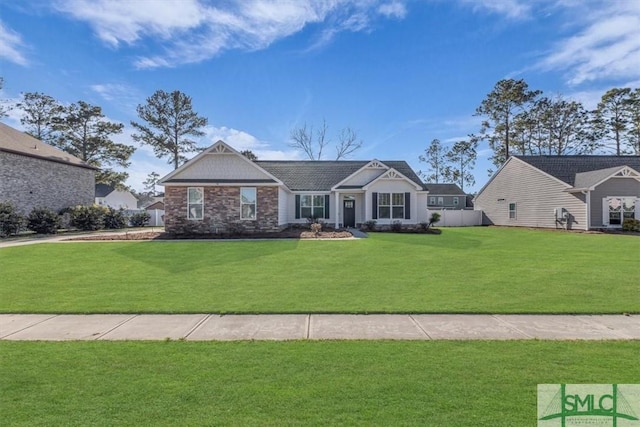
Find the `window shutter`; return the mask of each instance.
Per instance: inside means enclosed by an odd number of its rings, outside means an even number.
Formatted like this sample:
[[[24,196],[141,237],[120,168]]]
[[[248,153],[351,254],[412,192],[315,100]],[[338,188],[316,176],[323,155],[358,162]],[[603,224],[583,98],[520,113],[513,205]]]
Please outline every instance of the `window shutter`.
[[[602,222],[604,226],[608,226],[609,224],[609,206],[607,198],[603,198],[602,201]]]
[[[295,219],[299,219],[300,217],[300,195],[295,195]]]
[[[404,219],[411,219],[411,213],[410,215],[411,209],[410,201],[411,199],[411,193],[409,192],[405,192],[405,201],[404,212],[405,214]]]
[[[373,192],[372,195],[372,219],[377,219],[378,217],[378,194],[377,192]]]
[[[330,217],[330,195],[325,195],[324,206],[324,217],[325,219],[329,219]]]

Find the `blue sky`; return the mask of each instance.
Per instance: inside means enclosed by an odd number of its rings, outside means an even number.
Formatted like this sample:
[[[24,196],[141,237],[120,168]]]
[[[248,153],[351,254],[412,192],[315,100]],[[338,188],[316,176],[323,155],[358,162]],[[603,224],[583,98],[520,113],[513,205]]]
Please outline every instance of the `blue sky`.
[[[132,145],[130,120],[137,120],[135,108],[158,89],[183,91],[193,98],[194,109],[210,121],[200,145],[206,146],[222,138],[237,149],[252,149],[260,159],[302,159],[289,145],[290,129],[305,124],[318,126],[325,119],[331,136],[347,125],[357,131],[365,146],[352,159],[406,160],[417,170],[425,167],[417,159],[433,138],[440,138],[447,146],[479,129],[480,119],[472,113],[498,80],[505,78],[525,79],[533,89],[577,99],[591,109],[609,87],[640,87],[640,0],[288,0],[132,0],[128,1],[82,0],[18,1],[0,0],[0,75],[6,80],[1,96],[7,103],[17,102],[21,92],[43,92],[65,103],[84,101],[101,106],[107,118],[126,124],[125,132],[114,139]],[[141,191],[143,181],[152,170],[164,175],[172,169],[165,159],[156,159],[149,147],[141,146],[133,157],[128,184]],[[489,150],[481,145],[475,171],[476,185],[466,190],[479,189],[487,180]],[[4,122],[19,129],[20,111],[14,109]]]

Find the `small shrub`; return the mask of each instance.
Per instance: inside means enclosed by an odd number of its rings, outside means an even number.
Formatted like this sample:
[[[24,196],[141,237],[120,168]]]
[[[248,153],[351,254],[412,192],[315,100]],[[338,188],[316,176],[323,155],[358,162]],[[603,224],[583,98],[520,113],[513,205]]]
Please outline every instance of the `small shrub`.
[[[622,228],[623,231],[638,232],[640,232],[640,220],[637,220],[632,218],[628,218],[623,221]]]
[[[7,202],[0,202],[0,237],[10,236],[18,233],[22,228],[24,224],[24,220],[23,216],[18,213],[15,208],[11,203]]]
[[[104,215],[104,229],[122,229],[126,227],[127,223],[127,217],[124,212],[124,209],[117,210],[111,207],[108,207]]]
[[[322,223],[318,222],[310,224],[310,227],[311,231],[315,234],[316,238],[322,230]]]
[[[104,219],[107,209],[97,205],[90,206],[76,206],[72,208],[70,212],[71,218],[71,225],[79,230],[88,231],[93,231],[102,229],[104,226]]]
[[[315,216],[311,216],[306,218],[307,222],[308,225],[310,226],[315,223],[321,222],[319,218]]]
[[[402,222],[398,220],[394,221],[393,221],[390,227],[391,227],[391,231],[396,232],[401,232],[402,230]]]
[[[234,221],[228,225],[227,230],[228,234],[232,235],[233,236],[240,236],[244,234],[245,234],[246,230],[244,224],[240,221]]]
[[[377,222],[374,220],[368,220],[362,224],[362,229],[363,227],[364,231],[375,231]]]
[[[40,208],[34,208],[27,218],[27,228],[39,234],[55,234],[61,226],[61,219],[58,214],[48,209]]]
[[[426,222],[423,222],[419,223],[419,230],[423,232],[429,231],[428,230],[431,224],[430,223],[425,221]]]
[[[147,225],[150,219],[150,214],[146,211],[139,211],[141,212],[134,213],[129,219],[130,223],[132,227],[143,227]]]

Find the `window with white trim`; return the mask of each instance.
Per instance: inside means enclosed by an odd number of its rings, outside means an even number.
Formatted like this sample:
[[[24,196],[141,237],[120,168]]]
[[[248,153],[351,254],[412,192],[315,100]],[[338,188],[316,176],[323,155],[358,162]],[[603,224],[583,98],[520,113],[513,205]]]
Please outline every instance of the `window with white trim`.
[[[438,197],[438,205],[444,205],[444,201],[443,197]]]
[[[459,197],[453,197],[453,205],[457,206],[458,204],[459,206]]]
[[[608,224],[614,226],[621,226],[625,219],[635,219],[635,212],[636,198],[632,197],[611,197],[606,199],[607,201],[608,212],[604,212],[608,215]]]
[[[513,202],[508,204],[509,212],[509,219],[517,219],[517,204]]]
[[[244,220],[256,220],[257,204],[256,187],[242,187],[240,190],[240,218]]]
[[[300,218],[325,218],[325,195],[300,195]]]
[[[405,205],[405,193],[378,193],[378,219],[404,219]]]
[[[188,187],[187,208],[187,218],[190,220],[203,220],[204,191],[205,190],[201,187]]]
[[[434,196],[430,196],[429,199],[429,204],[431,205],[435,205],[436,203],[436,197]]]

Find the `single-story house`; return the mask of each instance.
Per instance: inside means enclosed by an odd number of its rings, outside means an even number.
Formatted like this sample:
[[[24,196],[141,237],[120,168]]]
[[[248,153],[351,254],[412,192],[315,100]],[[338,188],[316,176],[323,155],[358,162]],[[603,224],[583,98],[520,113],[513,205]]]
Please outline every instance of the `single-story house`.
[[[478,193],[474,200],[475,208],[484,211],[486,223],[498,225],[588,230],[608,228],[619,228],[625,218],[640,219],[640,156],[511,156]]]
[[[277,231],[293,224],[306,224],[309,218],[316,218],[333,227],[353,227],[372,219],[382,226],[398,221],[405,225],[414,225],[427,220],[427,190],[406,161],[251,161],[223,141],[219,141],[159,181],[165,188],[165,228],[170,232],[184,231],[205,233],[220,232],[238,226],[245,230],[266,232]]]
[[[27,214],[34,208],[46,208],[57,212],[73,205],[93,205],[96,168],[69,154],[5,124],[0,122],[0,202],[11,202],[20,213]]]
[[[116,209],[137,209],[138,201],[136,197],[128,190],[121,190],[117,189],[113,186],[103,183],[95,184],[95,204]]]
[[[470,196],[465,193],[457,184],[451,183],[424,183],[425,186],[429,192],[428,203],[428,209],[432,209],[436,210],[443,209],[461,209],[472,208],[473,206]]]

